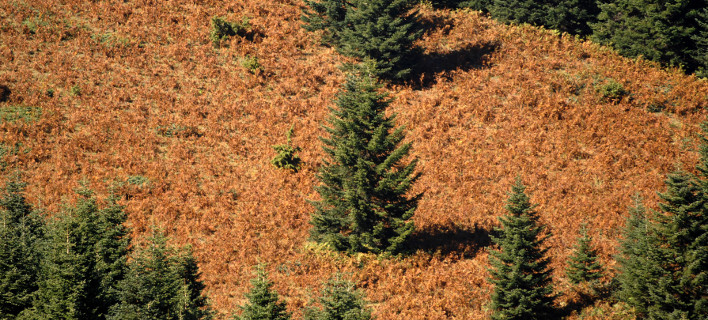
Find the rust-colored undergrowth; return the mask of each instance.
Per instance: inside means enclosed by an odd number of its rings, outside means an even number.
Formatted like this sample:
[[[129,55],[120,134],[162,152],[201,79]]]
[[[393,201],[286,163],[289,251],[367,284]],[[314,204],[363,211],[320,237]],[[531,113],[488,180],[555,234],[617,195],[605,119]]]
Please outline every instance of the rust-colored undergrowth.
[[[317,199],[315,174],[324,155],[318,137],[325,133],[321,126],[345,76],[336,66],[347,59],[319,44],[317,35],[303,31],[299,18],[302,1],[107,1],[0,1],[0,92],[0,141],[5,151],[2,161],[5,172],[24,170],[30,200],[50,215],[75,198],[73,191],[83,178],[104,198],[115,185],[129,214],[129,224],[137,238],[155,226],[165,229],[175,244],[192,244],[214,307],[223,319],[243,303],[254,263],[267,263],[275,287],[298,318],[318,292],[323,280],[338,271],[349,273],[365,291],[378,319],[486,319],[491,286],[487,281],[488,232],[496,225],[514,177],[521,176],[553,236],[549,242],[560,306],[573,305],[575,297],[562,272],[582,222],[588,222],[603,261],[612,270],[618,235],[633,195],[638,193],[654,208],[666,174],[679,166],[691,171],[696,162],[698,124],[705,119],[708,84],[674,70],[663,70],[653,63],[622,58],[608,48],[529,26],[503,26],[476,12],[420,9],[430,28],[419,45],[426,49],[409,84],[389,85],[398,124],[406,126],[422,176],[413,191],[425,193],[414,218],[418,230],[411,244],[417,252],[402,259],[336,255],[308,242],[310,199]],[[218,15],[234,22],[250,16],[254,39],[232,38],[218,49],[209,40],[210,18]],[[276,169],[269,161],[293,124],[293,144],[301,147],[302,169],[296,173]],[[603,101],[599,89],[613,79],[630,93],[619,101]],[[589,318],[602,319],[625,312],[601,301],[583,311]],[[252,73],[241,64],[245,56],[256,57],[263,68]]]

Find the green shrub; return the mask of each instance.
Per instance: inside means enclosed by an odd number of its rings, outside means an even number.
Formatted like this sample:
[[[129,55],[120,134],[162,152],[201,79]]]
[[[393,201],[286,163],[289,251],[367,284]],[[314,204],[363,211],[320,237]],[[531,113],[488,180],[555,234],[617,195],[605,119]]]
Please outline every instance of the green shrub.
[[[242,66],[247,69],[252,73],[256,73],[258,71],[262,71],[263,69],[262,65],[260,63],[258,58],[254,56],[248,55],[246,55],[246,56],[242,58],[241,63]]]
[[[296,153],[300,151],[300,147],[293,147],[291,144],[291,138],[294,128],[293,124],[286,134],[287,140],[287,144],[275,145],[271,147],[278,153],[271,161],[272,164],[278,168],[290,169],[296,172],[299,170],[301,161],[300,157]]]
[[[229,22],[225,20],[221,17],[216,16],[211,19],[211,28],[209,38],[215,47],[220,47],[223,40],[229,37],[237,35],[244,37],[248,35],[249,31],[251,30],[250,19],[247,17],[242,18],[241,22],[236,23],[234,22]]]
[[[629,93],[622,84],[612,79],[611,80],[600,86],[597,90],[601,97],[601,101],[606,102],[610,102],[615,103],[620,101],[624,97],[628,95]]]
[[[77,85],[75,85],[70,88],[70,95],[73,96],[81,96],[82,92],[80,87]]]

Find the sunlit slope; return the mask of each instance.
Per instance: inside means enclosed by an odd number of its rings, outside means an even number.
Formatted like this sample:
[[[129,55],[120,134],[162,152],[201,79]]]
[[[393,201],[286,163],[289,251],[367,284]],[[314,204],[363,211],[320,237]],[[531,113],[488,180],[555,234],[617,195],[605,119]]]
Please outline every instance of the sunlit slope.
[[[705,119],[708,84],[674,70],[660,70],[655,64],[626,59],[600,46],[535,28],[503,26],[475,12],[420,9],[430,28],[420,45],[426,50],[410,83],[388,86],[398,124],[406,126],[422,176],[413,191],[425,193],[414,218],[419,230],[411,244],[418,253],[399,259],[331,254],[308,242],[310,200],[317,199],[315,175],[323,156],[318,136],[345,75],[336,67],[346,59],[319,44],[317,35],[306,33],[299,25],[301,1],[215,1],[197,5],[189,1],[7,1],[0,3],[0,82],[10,92],[0,105],[4,171],[24,170],[30,199],[50,215],[72,200],[80,180],[87,180],[100,197],[108,196],[110,185],[117,185],[137,238],[155,226],[166,230],[175,243],[193,245],[213,306],[225,316],[243,302],[254,263],[266,262],[277,289],[297,317],[316,295],[322,281],[336,271],[348,272],[366,292],[379,319],[485,319],[491,286],[486,282],[488,232],[496,223],[512,181],[519,175],[528,186],[531,198],[553,235],[549,243],[559,292],[570,291],[562,271],[581,222],[587,221],[605,262],[609,262],[633,195],[638,193],[654,208],[666,173],[680,167],[691,171],[696,161],[698,124]],[[209,20],[217,15],[233,21],[251,17],[253,41],[236,37],[217,50],[209,40]],[[302,148],[303,169],[295,174],[272,167],[273,145],[285,143],[285,132],[294,124],[293,143]],[[602,98],[602,88],[614,79],[629,93],[617,101]],[[256,57],[263,68],[252,73],[241,64],[245,56]]]

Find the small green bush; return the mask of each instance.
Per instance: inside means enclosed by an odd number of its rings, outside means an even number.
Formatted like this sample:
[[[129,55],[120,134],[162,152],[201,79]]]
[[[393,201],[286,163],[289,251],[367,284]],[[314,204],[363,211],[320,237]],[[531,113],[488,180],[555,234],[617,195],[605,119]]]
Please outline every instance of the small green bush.
[[[296,172],[300,169],[301,158],[296,154],[301,150],[300,147],[293,147],[291,144],[291,138],[294,128],[294,124],[286,134],[287,140],[287,144],[276,145],[272,146],[277,153],[277,154],[271,161],[272,164],[278,168],[290,169]]]
[[[618,103],[623,97],[628,95],[629,93],[622,84],[618,82],[613,79],[600,86],[597,90],[601,97],[601,101],[606,102]]]
[[[229,37],[237,35],[242,36],[247,36],[248,32],[252,29],[248,17],[243,17],[240,23],[229,22],[218,16],[216,16],[211,19],[211,28],[209,38],[215,47],[217,48],[221,46],[223,40]]]
[[[75,85],[70,88],[70,95],[73,96],[81,96],[82,92],[80,87],[77,85]]]
[[[242,58],[241,63],[242,66],[247,69],[252,73],[256,73],[258,71],[263,71],[263,68],[259,61],[257,57],[249,55],[246,55],[246,56]]]

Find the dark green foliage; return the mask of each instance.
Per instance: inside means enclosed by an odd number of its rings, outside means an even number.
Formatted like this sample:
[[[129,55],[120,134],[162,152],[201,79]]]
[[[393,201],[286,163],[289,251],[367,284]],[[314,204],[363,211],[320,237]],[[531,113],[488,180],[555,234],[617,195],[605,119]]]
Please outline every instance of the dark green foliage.
[[[411,0],[352,0],[353,8],[347,10],[344,27],[339,34],[340,38],[339,50],[342,54],[364,60],[369,59],[375,61],[375,74],[379,77],[390,79],[405,79],[411,72],[412,59],[417,55],[417,51],[413,48],[413,43],[422,36],[422,32],[417,25],[417,13],[412,11],[415,1]]]
[[[321,309],[311,309],[306,311],[304,320],[368,320],[372,319],[370,309],[366,307],[366,303],[363,298],[363,293],[356,289],[353,283],[342,278],[340,274],[329,280],[322,291],[322,295],[319,300],[322,307]]]
[[[242,36],[247,36],[248,31],[252,28],[247,17],[244,17],[240,23],[230,22],[227,21],[221,17],[216,16],[211,18],[211,28],[209,38],[212,42],[215,48],[221,46],[223,40],[229,37],[238,35],[244,37]]]
[[[619,278],[621,286],[619,297],[635,309],[640,315],[653,319],[705,319],[708,315],[708,302],[705,295],[708,287],[708,220],[706,215],[708,199],[708,180],[706,175],[708,166],[708,144],[704,137],[701,149],[701,161],[698,166],[701,175],[697,177],[681,172],[670,174],[666,181],[667,191],[659,194],[662,201],[659,205],[662,212],[654,213],[650,219],[633,214],[628,221],[618,261],[621,265]],[[704,130],[708,129],[704,123]]]
[[[598,17],[598,22],[592,25],[594,32],[593,36],[596,41],[613,46],[623,55],[632,57],[641,56],[649,60],[657,61],[674,66],[682,66],[691,73],[701,66],[701,56],[705,60],[706,51],[700,52],[696,40],[700,41],[701,34],[705,35],[705,29],[702,30],[697,19],[702,9],[708,7],[708,3],[704,0],[672,0],[668,1],[650,0],[619,0],[617,1],[602,1],[599,5],[601,11]]]
[[[100,211],[90,190],[83,189],[79,191],[81,197],[76,206],[65,210],[60,216],[59,220],[53,222],[50,228],[45,258],[42,262],[42,274],[37,298],[33,312],[37,317],[57,319],[105,319],[109,309],[118,301],[116,284],[125,277],[126,265],[126,258],[129,242],[127,231],[123,225],[126,217],[119,205],[112,198],[109,207]]]
[[[550,17],[546,22],[546,26],[555,29],[572,34],[584,36],[588,36],[592,34],[592,30],[590,24],[596,22],[599,11],[596,0],[562,0],[550,4],[549,11]]]
[[[499,218],[503,228],[497,229],[498,235],[492,236],[492,240],[502,250],[490,252],[491,275],[490,282],[494,284],[491,307],[494,311],[491,319],[547,319],[553,300],[549,263],[549,259],[545,256],[547,249],[542,248],[544,240],[548,237],[541,234],[546,227],[539,224],[537,215],[529,201],[529,197],[525,193],[525,186],[517,179],[506,205],[509,214]]]
[[[455,2],[460,2],[456,5],[460,8],[469,8],[473,10],[483,11],[484,12],[488,12],[493,2],[493,0],[469,0],[467,1],[457,1]],[[456,0],[449,0],[451,2]]]
[[[566,273],[570,281],[575,284],[586,282],[592,282],[597,280],[602,277],[602,267],[597,258],[597,250],[591,247],[592,238],[588,235],[587,230],[585,225],[583,225],[580,232],[581,236],[570,259]]]
[[[534,1],[536,0],[493,0],[492,4],[489,10],[492,17],[502,22],[509,23],[528,23],[534,25],[541,26],[550,24],[550,18],[549,9],[552,4],[550,0]]]
[[[350,2],[343,0],[325,0],[317,1],[305,0],[306,8],[304,9],[302,19],[305,23],[304,28],[309,31],[325,30],[322,36],[322,43],[335,46],[339,46],[339,34],[344,28],[345,24],[344,20],[348,9],[350,6]]]
[[[400,145],[405,136],[402,128],[394,129],[394,116],[388,117],[384,113],[390,102],[386,94],[379,92],[380,87],[374,78],[359,75],[349,77],[342,92],[337,96],[337,109],[332,109],[326,130],[329,136],[322,139],[327,156],[318,176],[321,183],[317,190],[322,200],[313,203],[316,210],[312,217],[313,229],[311,233],[314,240],[330,244],[334,249],[352,252],[400,252],[405,241],[415,229],[411,218],[417,206],[420,194],[410,198],[405,195],[420,175],[415,173],[416,159],[405,165],[403,161],[411,149],[410,143]]]
[[[109,319],[120,320],[184,320],[211,319],[211,314],[206,298],[202,293],[204,286],[199,279],[199,270],[189,248],[179,251],[167,246],[165,236],[157,231],[150,239],[148,245],[138,251],[129,267],[128,273],[124,280],[120,282],[120,302],[111,308]]]
[[[252,287],[249,293],[245,294],[249,302],[245,305],[240,307],[243,313],[239,316],[234,316],[234,320],[290,320],[290,315],[286,309],[286,304],[280,301],[276,292],[272,290],[273,283],[268,278],[263,266],[257,266],[257,274],[255,278],[251,280]]]
[[[708,77],[708,6],[702,10],[698,11],[696,18],[697,26],[697,30],[693,33],[692,39],[696,44],[696,48],[692,55],[695,59],[698,66],[696,71],[696,75],[704,78]]]
[[[629,92],[625,90],[624,86],[620,83],[612,79],[609,80],[609,81],[598,87],[597,86],[597,91],[600,95],[601,101],[605,102],[609,102],[616,103],[629,94]]]
[[[36,213],[26,201],[23,194],[25,185],[16,175],[6,183],[0,202],[1,209],[0,214],[0,319],[13,319],[23,311],[31,307],[34,296],[38,288],[39,264],[41,260],[41,246],[44,235],[44,222],[41,216]]]
[[[272,164],[278,168],[283,168],[292,170],[296,172],[298,171],[300,166],[301,160],[297,153],[301,150],[300,147],[293,147],[291,139],[294,128],[293,124],[286,134],[287,140],[287,144],[282,145],[278,145],[272,146],[277,153],[277,154],[271,161]]]
[[[630,214],[625,225],[622,238],[620,242],[620,253],[616,259],[619,265],[618,269],[619,273],[617,279],[620,285],[620,289],[617,294],[619,299],[627,303],[640,313],[645,313],[648,302],[645,296],[647,291],[647,282],[650,281],[649,275],[656,273],[655,269],[656,265],[651,262],[649,252],[653,245],[649,236],[648,223],[646,215],[646,209],[637,197],[634,207],[630,208]]]

